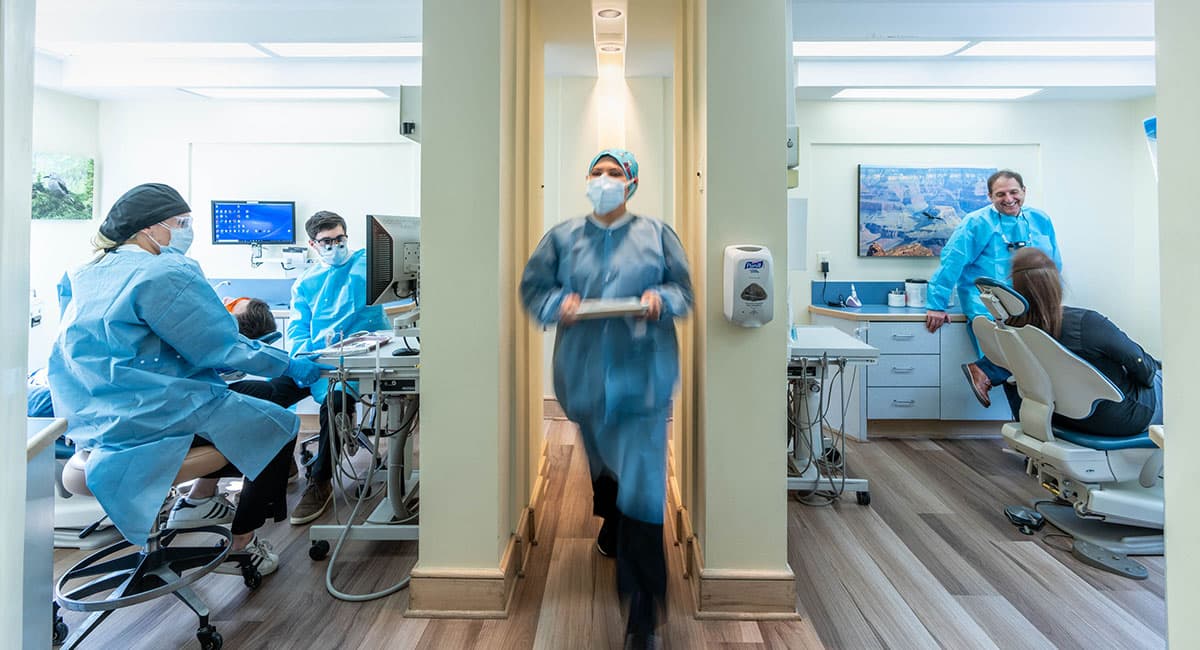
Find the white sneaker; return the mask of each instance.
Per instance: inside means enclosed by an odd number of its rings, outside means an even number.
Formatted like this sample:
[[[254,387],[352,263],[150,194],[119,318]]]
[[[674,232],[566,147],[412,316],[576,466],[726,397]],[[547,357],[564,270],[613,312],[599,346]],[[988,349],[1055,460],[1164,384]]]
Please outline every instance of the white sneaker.
[[[273,550],[269,542],[255,535],[246,547],[239,551],[231,551],[228,557],[232,560],[236,554],[248,554],[250,558],[250,564],[256,568],[263,577],[276,571],[279,564],[279,557]],[[218,573],[237,575],[242,575],[240,563],[227,561],[214,570]]]
[[[206,526],[227,524],[232,523],[236,507],[221,494],[205,499],[194,500],[189,497],[180,497],[175,503],[170,512],[166,526],[167,530],[181,530],[192,529]]]

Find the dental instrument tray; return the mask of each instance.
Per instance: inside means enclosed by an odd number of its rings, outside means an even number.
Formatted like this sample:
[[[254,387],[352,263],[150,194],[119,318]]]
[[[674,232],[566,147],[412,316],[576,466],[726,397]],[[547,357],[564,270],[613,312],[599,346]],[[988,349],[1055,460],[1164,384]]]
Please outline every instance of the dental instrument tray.
[[[581,301],[576,312],[576,319],[580,320],[644,315],[647,311],[647,307],[641,303],[640,298],[620,298],[618,299],[590,299]]]
[[[325,357],[354,356],[365,354],[373,351],[391,340],[391,336],[386,334],[372,334],[364,333],[354,335],[317,351],[320,356]]]

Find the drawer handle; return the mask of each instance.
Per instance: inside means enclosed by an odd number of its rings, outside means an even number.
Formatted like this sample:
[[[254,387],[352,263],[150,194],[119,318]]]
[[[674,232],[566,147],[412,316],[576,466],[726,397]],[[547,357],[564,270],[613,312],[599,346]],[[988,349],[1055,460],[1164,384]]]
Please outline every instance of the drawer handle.
[[[898,407],[910,407],[915,404],[915,400],[898,400],[892,399],[892,405]]]
[[[905,374],[914,372],[915,368],[913,367],[895,367],[895,366],[891,369],[893,373],[901,374]]]
[[[894,340],[910,340],[914,338],[914,334],[895,334],[895,333],[891,335]]]

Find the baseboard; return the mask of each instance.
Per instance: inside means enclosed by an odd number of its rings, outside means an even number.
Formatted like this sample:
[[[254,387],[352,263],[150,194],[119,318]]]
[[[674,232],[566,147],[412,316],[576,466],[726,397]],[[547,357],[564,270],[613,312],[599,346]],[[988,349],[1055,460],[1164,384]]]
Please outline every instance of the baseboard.
[[[529,504],[519,515],[516,530],[510,537],[497,569],[414,569],[411,574],[409,607],[404,616],[415,618],[456,618],[477,619],[508,618],[518,578],[522,577],[536,539],[540,508],[544,498],[546,483],[543,476],[546,460],[543,456]]]
[[[872,439],[889,438],[907,439],[918,438],[941,439],[962,439],[999,438],[1003,421],[920,420],[869,420],[866,425],[868,438]]]
[[[674,515],[667,518],[675,544],[681,546],[682,571],[694,601],[696,619],[729,620],[796,620],[800,618],[796,610],[797,594],[794,574],[789,567],[780,571],[750,571],[705,569],[703,553],[699,538],[694,534],[690,513],[680,502],[680,491],[676,480],[672,478],[668,483],[668,512]]]

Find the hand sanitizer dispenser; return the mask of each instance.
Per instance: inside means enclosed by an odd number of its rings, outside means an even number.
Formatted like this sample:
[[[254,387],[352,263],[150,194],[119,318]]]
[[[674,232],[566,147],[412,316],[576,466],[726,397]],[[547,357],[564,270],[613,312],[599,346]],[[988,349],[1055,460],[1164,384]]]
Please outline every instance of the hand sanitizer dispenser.
[[[743,327],[760,327],[773,319],[773,267],[771,253],[766,247],[751,245],[735,245],[726,247],[724,257],[724,315],[730,322]]]

